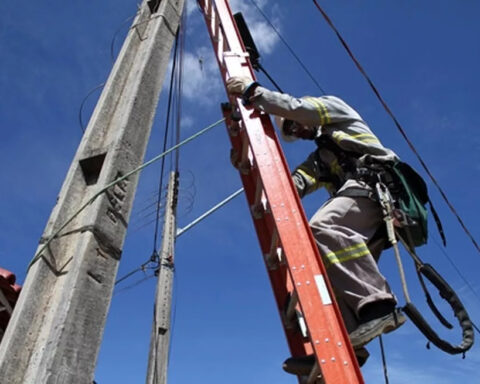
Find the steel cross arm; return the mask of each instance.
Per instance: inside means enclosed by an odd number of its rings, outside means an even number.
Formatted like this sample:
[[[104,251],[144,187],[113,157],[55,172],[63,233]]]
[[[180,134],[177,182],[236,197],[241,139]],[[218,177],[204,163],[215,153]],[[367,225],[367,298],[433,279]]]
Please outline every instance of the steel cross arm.
[[[252,216],[282,319],[292,356],[300,356],[311,353],[315,353],[317,364],[307,382],[314,383],[320,373],[326,384],[355,384],[364,382],[345,328],[314,239],[293,183],[288,166],[268,115],[257,112],[244,106],[240,99],[230,99],[235,113],[239,112],[240,118],[232,118],[232,109],[225,104],[223,109],[233,148],[239,155],[241,176],[248,202],[252,209]],[[255,76],[234,21],[228,2],[224,0],[199,0],[200,7],[204,15],[223,81],[233,76],[246,76],[255,81]],[[286,317],[287,312],[292,313],[301,312],[307,328],[306,335],[301,335]],[[288,298],[299,298],[295,303],[291,299],[289,307],[296,310],[287,310]]]

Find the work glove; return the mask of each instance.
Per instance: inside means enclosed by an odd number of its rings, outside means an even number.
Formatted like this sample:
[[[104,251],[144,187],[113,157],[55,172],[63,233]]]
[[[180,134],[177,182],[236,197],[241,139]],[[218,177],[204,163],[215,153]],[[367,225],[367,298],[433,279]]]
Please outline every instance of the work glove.
[[[254,81],[251,79],[247,77],[234,76],[234,77],[229,78],[226,83],[228,93],[234,96],[239,97],[243,96],[243,95],[248,88]]]

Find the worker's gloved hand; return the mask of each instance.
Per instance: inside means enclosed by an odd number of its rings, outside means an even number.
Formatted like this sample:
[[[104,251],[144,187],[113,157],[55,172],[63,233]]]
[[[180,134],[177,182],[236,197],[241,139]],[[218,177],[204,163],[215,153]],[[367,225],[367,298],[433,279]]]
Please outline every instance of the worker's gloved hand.
[[[251,79],[247,77],[234,76],[234,77],[229,78],[226,83],[228,93],[234,96],[239,97],[243,96],[244,93],[248,88],[254,81]]]

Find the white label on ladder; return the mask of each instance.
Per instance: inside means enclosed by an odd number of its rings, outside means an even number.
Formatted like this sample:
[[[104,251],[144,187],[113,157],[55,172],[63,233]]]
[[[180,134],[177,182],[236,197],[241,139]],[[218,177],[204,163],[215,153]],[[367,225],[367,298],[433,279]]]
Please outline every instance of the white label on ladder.
[[[299,326],[303,337],[305,338],[308,336],[308,332],[305,320],[303,316],[304,315],[298,314],[297,317]]]
[[[327,288],[323,275],[315,275],[314,278],[322,301],[324,305],[328,305],[332,304],[332,301]]]

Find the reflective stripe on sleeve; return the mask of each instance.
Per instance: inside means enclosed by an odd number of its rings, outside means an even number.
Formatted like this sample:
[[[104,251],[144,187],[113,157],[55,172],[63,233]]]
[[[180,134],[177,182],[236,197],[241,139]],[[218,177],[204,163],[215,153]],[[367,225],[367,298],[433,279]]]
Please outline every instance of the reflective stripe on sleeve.
[[[348,134],[344,132],[340,131],[335,131],[337,132],[333,132],[332,136],[334,140],[338,143],[343,140],[346,139],[351,139],[367,144],[371,143],[376,144],[381,144],[377,137],[375,135],[367,133],[355,134]]]
[[[311,103],[316,109],[319,115],[320,123],[320,125],[324,125],[330,123],[331,119],[326,106],[325,105],[320,99],[311,97],[305,97],[304,99]]]
[[[299,173],[305,180],[307,184],[307,188],[308,192],[310,192],[319,188],[321,184],[320,183],[315,177],[308,173],[308,170],[304,169],[301,169],[304,167],[300,166],[295,171]]]
[[[330,252],[326,254],[324,258],[327,263],[327,268],[333,264],[342,263],[351,260],[357,259],[365,256],[371,253],[365,243],[361,243],[356,245],[341,249],[335,252]]]

